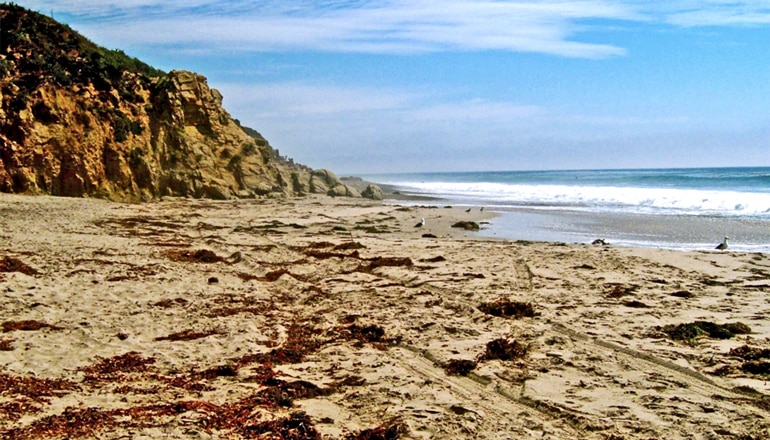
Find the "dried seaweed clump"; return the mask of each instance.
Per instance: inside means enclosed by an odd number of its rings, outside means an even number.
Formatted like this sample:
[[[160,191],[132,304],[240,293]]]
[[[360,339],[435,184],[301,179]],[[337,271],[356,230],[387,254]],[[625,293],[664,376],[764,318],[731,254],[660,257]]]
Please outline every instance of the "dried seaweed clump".
[[[221,257],[217,256],[216,253],[210,250],[201,249],[190,251],[186,250],[182,251],[171,251],[166,254],[173,260],[180,262],[214,263],[225,260]]]
[[[64,328],[53,325],[34,320],[23,320],[21,321],[7,321],[2,324],[2,328],[4,332],[17,331],[15,330],[28,331],[34,331],[39,330],[43,328],[48,328],[52,330],[61,330]]]
[[[770,358],[770,349],[766,348],[763,349],[746,345],[732,349],[730,349],[729,354],[740,358],[744,360],[758,360],[764,358]]]
[[[354,323],[340,330],[340,333],[343,338],[349,340],[357,340],[361,342],[366,342],[376,344],[394,344],[399,342],[400,338],[388,338],[384,329],[377,325],[360,325]]]
[[[706,336],[717,339],[728,339],[738,334],[749,334],[751,331],[748,326],[740,322],[723,324],[717,324],[707,321],[693,321],[695,322],[672,325],[668,325],[656,328],[665,333],[673,340],[691,341],[701,336]]]
[[[761,360],[770,358],[770,349],[763,349],[746,345],[742,346],[729,350],[730,355],[738,357],[744,360],[744,362],[740,368],[745,372],[751,374],[757,374],[766,375],[770,374],[770,362]]]
[[[517,302],[506,299],[500,299],[496,301],[488,303],[483,303],[477,307],[482,312],[493,316],[502,317],[512,317],[517,318],[528,317],[532,317],[536,316],[533,305],[530,303]]]
[[[312,440],[321,439],[321,435],[315,428],[310,417],[303,412],[295,412],[286,418],[262,422],[257,424],[248,426],[241,431],[245,438],[264,438],[290,440]],[[266,434],[272,434],[272,436],[265,437]]]
[[[406,257],[376,257],[371,259],[369,264],[366,268],[366,270],[370,271],[380,267],[409,267],[413,266],[413,262],[410,258]]]
[[[492,360],[496,359],[503,360],[512,360],[522,358],[526,355],[527,350],[523,345],[516,341],[511,341],[505,338],[498,338],[487,343],[485,353],[481,355],[480,360]]]
[[[6,339],[0,338],[0,351],[13,351],[14,349],[13,345],[12,345],[14,341],[13,339]]]
[[[36,275],[40,273],[33,268],[29,266],[20,260],[13,257],[5,256],[0,261],[0,272],[4,272],[6,273],[13,272],[17,272],[22,273],[28,275]]]
[[[17,395],[25,396],[38,401],[45,401],[47,397],[59,396],[77,387],[76,383],[66,380],[42,379],[31,377],[27,377],[15,376],[4,373],[0,373],[0,395],[4,396]]]
[[[142,357],[138,352],[129,352],[122,355],[115,356],[110,358],[104,358],[98,357],[99,361],[97,364],[83,368],[82,371],[86,373],[86,377],[91,377],[96,378],[102,375],[111,375],[117,373],[123,373],[142,372],[147,371],[147,366],[155,363],[156,359],[152,357],[146,358]]]
[[[446,374],[453,375],[467,376],[470,372],[474,370],[478,364],[476,361],[461,359],[454,359],[449,361],[445,367]]]
[[[190,330],[185,330],[180,332],[174,333],[167,336],[154,338],[157,341],[186,341],[204,338],[213,335],[220,333],[214,330],[209,330],[201,332]]]
[[[407,428],[406,425],[398,421],[393,421],[388,424],[373,428],[363,430],[356,434],[350,434],[345,437],[345,440],[395,440],[399,439],[401,435],[407,432]]]

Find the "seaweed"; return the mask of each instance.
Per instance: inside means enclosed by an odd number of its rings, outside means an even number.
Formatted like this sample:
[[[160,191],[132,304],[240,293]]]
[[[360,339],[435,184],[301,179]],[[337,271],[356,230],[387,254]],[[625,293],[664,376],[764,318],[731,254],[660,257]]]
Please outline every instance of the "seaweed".
[[[366,246],[358,242],[347,242],[335,246],[334,245],[333,250],[351,250],[366,249]]]
[[[480,356],[479,360],[493,360],[497,359],[502,360],[512,360],[524,357],[527,351],[525,347],[516,341],[511,341],[506,338],[498,338],[487,343],[485,352]]]
[[[752,374],[765,375],[770,375],[770,362],[760,361],[748,361],[743,363],[742,367],[741,367],[744,372]]]
[[[476,361],[467,360],[463,359],[454,359],[449,361],[445,367],[446,374],[453,375],[467,376],[470,372],[474,370],[478,364]]]
[[[756,347],[752,347],[747,345],[746,345],[728,350],[731,356],[735,356],[747,361],[763,359],[764,358],[770,358],[770,349],[761,349]]]
[[[383,425],[373,428],[363,430],[355,434],[348,434],[345,438],[345,440],[395,440],[399,439],[401,435],[407,432],[407,426],[400,421],[394,420],[385,425]]]
[[[48,328],[52,330],[63,330],[63,328],[61,327],[33,320],[23,320],[21,321],[7,321],[2,324],[2,328],[4,332],[17,331],[15,330],[28,331],[34,331],[39,330],[44,328]]]
[[[691,323],[684,323],[676,325],[666,325],[662,327],[658,326],[657,329],[667,334],[671,339],[676,340],[690,341],[700,336],[706,335],[706,336],[717,339],[729,339],[738,334],[747,334],[751,332],[750,328],[741,322],[722,324],[718,324],[707,321],[695,321]]]
[[[47,379],[41,379],[33,377],[25,377],[15,376],[5,373],[0,373],[0,395],[19,395],[28,397],[36,401],[47,401],[47,398],[61,395],[72,390],[77,389],[77,385],[69,380]]]
[[[671,295],[677,297],[687,299],[691,298],[695,295],[691,292],[686,290],[680,290],[678,291],[672,292]]]
[[[500,299],[493,302],[483,303],[477,307],[482,312],[493,316],[502,317],[512,317],[517,318],[528,317],[532,317],[536,316],[533,305],[530,303],[516,302],[505,299]]]
[[[131,352],[109,358],[105,358],[97,357],[100,361],[93,365],[79,369],[84,372],[86,381],[113,380],[116,373],[122,373],[143,372],[147,371],[147,366],[155,363],[156,359],[152,357],[148,358],[144,358],[137,352]]]
[[[321,435],[315,428],[310,417],[303,412],[295,412],[288,417],[259,423],[245,427],[242,431],[243,436],[247,438],[263,438],[263,434],[273,434],[277,436],[268,438],[276,438],[284,440],[311,440],[320,439]]]
[[[157,341],[185,341],[199,339],[207,337],[212,335],[219,334],[219,331],[210,330],[199,332],[191,330],[185,330],[180,332],[174,333],[167,336],[154,338]]]
[[[0,260],[0,272],[10,273],[11,272],[17,272],[33,276],[40,273],[35,269],[26,264],[17,258],[6,256]]]
[[[407,257],[376,257],[369,260],[370,261],[369,265],[364,269],[367,271],[371,271],[377,268],[382,267],[409,267],[414,265],[411,259]]]
[[[0,351],[13,351],[14,349],[13,345],[12,345],[15,340],[11,339],[6,339],[0,338]]]
[[[210,250],[202,249],[196,250],[169,251],[165,254],[174,261],[181,262],[208,263],[215,263],[225,261],[225,259],[216,255],[216,253]]]

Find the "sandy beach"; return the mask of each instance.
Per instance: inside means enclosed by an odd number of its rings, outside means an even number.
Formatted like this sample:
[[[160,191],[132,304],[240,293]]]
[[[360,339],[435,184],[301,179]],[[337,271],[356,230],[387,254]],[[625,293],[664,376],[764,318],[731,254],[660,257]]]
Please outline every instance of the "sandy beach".
[[[0,439],[236,439],[240,438],[287,439],[757,439],[770,437],[770,314],[770,258],[767,254],[711,251],[676,251],[555,243],[480,239],[475,232],[451,226],[462,220],[493,228],[492,214],[455,208],[389,205],[360,199],[317,197],[283,200],[211,200],[169,199],[143,204],[119,204],[101,200],[0,195]]]

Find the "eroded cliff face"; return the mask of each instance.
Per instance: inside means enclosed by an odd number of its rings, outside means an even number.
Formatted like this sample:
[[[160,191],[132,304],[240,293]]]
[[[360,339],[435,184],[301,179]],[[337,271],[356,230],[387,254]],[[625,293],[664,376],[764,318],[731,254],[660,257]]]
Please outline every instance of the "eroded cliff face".
[[[327,191],[338,186],[339,179],[318,185],[319,174],[283,158],[259,135],[250,135],[223,109],[221,93],[209,87],[203,76],[187,71],[160,72],[118,51],[108,51],[92,44],[72,30],[38,14],[13,5],[0,5],[2,28],[0,34],[0,192],[82,196],[88,195],[126,201],[151,199],[167,195],[216,198],[299,195],[322,188]],[[335,177],[332,172],[320,176]]]

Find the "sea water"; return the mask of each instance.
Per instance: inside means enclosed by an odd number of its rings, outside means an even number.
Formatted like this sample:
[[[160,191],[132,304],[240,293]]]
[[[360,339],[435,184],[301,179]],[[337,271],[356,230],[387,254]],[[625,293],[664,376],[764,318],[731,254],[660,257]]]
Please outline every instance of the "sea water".
[[[770,167],[755,168],[717,168],[671,169],[475,172],[368,175],[362,177],[371,181],[392,186],[412,204],[447,205],[489,210],[501,214],[479,233],[483,236],[527,240],[571,242],[589,242],[598,237],[617,245],[691,249],[711,249],[726,236],[731,236],[730,249],[755,252],[770,252]]]

